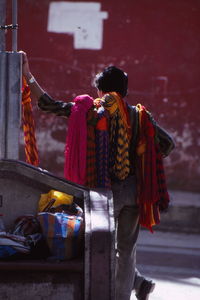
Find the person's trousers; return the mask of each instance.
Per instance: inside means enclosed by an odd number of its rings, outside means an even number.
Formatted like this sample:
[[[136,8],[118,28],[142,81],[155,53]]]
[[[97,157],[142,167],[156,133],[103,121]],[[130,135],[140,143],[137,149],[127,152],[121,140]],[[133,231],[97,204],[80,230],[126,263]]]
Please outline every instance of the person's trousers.
[[[139,230],[139,211],[138,207],[136,203],[136,185],[135,178],[136,177],[132,176],[121,182],[116,182],[112,184],[113,199],[114,205],[114,213],[116,225],[116,271],[115,294],[115,300],[130,300],[131,294],[134,287],[134,283],[136,282],[135,277],[138,274],[136,268],[136,244],[138,236]]]

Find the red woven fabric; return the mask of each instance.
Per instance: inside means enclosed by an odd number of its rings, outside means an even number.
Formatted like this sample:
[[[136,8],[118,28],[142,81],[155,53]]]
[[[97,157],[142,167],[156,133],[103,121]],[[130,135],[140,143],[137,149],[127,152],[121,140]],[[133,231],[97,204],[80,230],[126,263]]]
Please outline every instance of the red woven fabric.
[[[140,121],[139,140],[139,144],[140,150],[138,154],[139,156],[138,162],[139,178],[139,185],[138,202],[140,209],[140,224],[145,227],[152,231],[152,226],[159,223],[160,221],[159,207],[161,202],[165,206],[169,203],[169,198],[166,185],[162,157],[158,147],[155,141],[155,130],[153,125],[150,120],[148,113],[144,107],[140,107]]]

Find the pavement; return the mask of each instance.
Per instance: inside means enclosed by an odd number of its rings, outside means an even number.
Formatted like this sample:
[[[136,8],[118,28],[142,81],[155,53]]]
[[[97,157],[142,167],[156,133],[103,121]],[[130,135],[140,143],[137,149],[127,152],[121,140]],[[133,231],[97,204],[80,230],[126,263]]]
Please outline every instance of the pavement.
[[[200,300],[200,234],[192,234],[176,232],[167,232],[155,231],[153,234],[145,230],[141,230],[138,241],[137,254],[137,266],[140,272],[147,277],[151,278],[156,284],[155,290],[150,295],[149,300]],[[136,300],[134,293],[132,293],[131,300]]]

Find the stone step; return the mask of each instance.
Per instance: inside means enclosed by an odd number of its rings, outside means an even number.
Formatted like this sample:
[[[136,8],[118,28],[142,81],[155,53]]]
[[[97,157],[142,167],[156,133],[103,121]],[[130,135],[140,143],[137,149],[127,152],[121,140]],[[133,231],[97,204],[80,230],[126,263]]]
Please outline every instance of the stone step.
[[[161,221],[159,225],[155,226],[155,230],[168,231],[177,232],[200,233],[200,193],[195,193],[183,191],[170,190],[169,192],[171,201],[170,200],[170,205],[168,211],[164,213],[161,213]]]

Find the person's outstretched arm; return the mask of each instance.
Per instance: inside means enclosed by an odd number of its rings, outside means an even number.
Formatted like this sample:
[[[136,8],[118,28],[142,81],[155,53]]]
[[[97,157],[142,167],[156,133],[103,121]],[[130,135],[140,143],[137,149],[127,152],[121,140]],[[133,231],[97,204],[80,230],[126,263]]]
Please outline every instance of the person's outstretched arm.
[[[22,51],[19,52],[22,53],[23,58],[22,67],[22,71],[23,75],[25,78],[30,88],[32,96],[33,95],[38,100],[45,92],[40,86],[37,82],[33,75],[32,74],[30,70],[28,59],[26,53]]]
[[[38,83],[35,78],[32,74],[30,70],[28,59],[26,53],[22,51],[19,51],[22,53],[23,57],[22,72],[30,88],[31,94],[37,99],[39,108],[44,111],[47,112],[53,113],[59,116],[69,117],[69,116],[71,112],[71,108],[73,105],[72,101],[67,103],[62,101],[56,101],[48,95]]]

